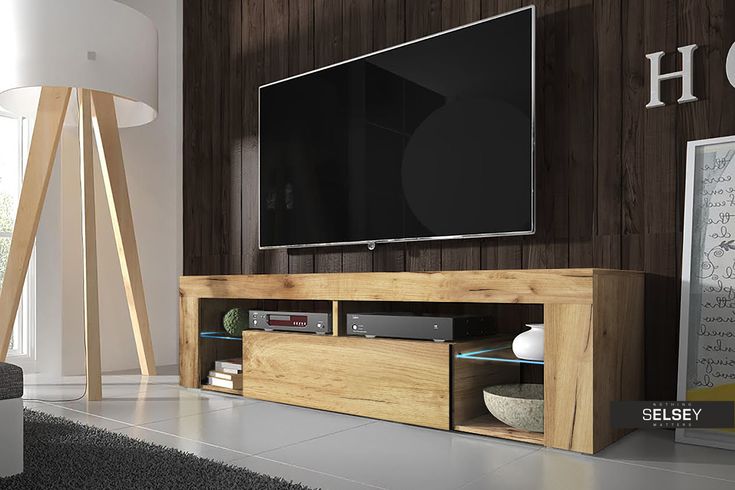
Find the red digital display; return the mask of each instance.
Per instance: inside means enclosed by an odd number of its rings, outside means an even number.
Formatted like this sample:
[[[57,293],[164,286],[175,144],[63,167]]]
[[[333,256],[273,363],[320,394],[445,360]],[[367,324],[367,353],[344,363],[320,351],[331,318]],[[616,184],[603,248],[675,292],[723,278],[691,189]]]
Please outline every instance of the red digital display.
[[[303,327],[306,327],[308,319],[306,315],[282,315],[269,314],[267,317],[267,323],[271,326]]]

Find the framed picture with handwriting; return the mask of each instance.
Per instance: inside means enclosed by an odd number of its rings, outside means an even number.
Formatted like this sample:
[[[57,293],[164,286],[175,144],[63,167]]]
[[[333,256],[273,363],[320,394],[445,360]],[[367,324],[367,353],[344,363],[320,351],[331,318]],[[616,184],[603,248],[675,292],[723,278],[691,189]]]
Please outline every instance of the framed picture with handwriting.
[[[682,254],[682,283],[678,385],[678,399],[693,401],[735,401],[735,136],[687,142],[687,149],[683,247]],[[735,428],[711,429],[680,428],[676,430],[676,441],[735,450]]]

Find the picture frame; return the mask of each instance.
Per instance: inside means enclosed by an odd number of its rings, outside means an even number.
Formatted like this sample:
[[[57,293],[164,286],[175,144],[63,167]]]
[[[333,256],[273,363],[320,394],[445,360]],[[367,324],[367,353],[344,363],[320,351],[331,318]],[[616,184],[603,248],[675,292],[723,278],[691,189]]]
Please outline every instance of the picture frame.
[[[688,141],[686,155],[686,179],[684,209],[684,229],[682,255],[681,309],[678,375],[678,399],[693,401],[735,401],[735,136]],[[735,450],[735,429],[710,429],[678,428],[675,433],[677,442]]]

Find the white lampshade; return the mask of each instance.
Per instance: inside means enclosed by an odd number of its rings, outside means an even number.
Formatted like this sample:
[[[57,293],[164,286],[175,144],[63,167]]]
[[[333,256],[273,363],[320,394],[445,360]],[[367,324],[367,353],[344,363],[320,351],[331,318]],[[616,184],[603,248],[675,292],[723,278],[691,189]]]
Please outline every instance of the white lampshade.
[[[147,124],[156,118],[158,107],[158,39],[156,27],[151,20],[136,10],[112,0],[0,0],[0,107],[14,114],[30,117],[35,115],[41,86],[46,86],[90,89],[113,94],[120,128]]]

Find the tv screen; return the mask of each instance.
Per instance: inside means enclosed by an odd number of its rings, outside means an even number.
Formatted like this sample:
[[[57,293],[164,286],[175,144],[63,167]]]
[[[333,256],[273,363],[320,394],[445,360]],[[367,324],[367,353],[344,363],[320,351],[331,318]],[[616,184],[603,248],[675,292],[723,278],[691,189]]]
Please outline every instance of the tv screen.
[[[529,7],[260,87],[259,200],[260,247],[267,248],[529,234],[534,233],[534,7]]]

